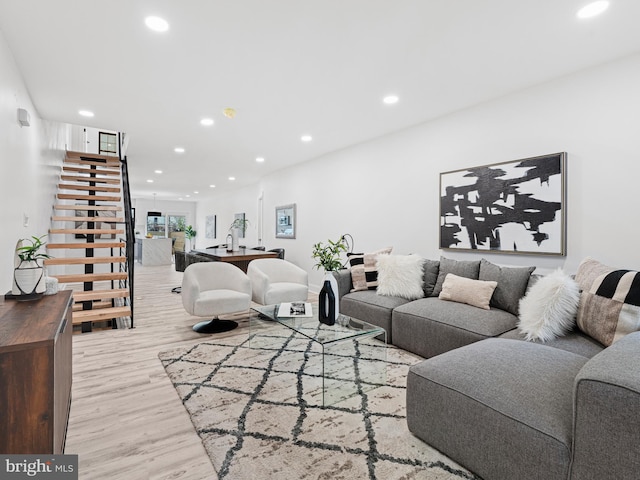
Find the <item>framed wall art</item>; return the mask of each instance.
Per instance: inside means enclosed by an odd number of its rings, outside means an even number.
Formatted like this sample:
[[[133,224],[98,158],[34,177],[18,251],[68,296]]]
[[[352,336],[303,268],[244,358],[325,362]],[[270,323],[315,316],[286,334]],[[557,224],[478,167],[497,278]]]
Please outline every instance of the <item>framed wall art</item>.
[[[207,217],[206,215],[205,233],[205,237],[209,239],[215,239],[216,237],[216,215],[208,215]]]
[[[296,204],[291,204],[289,205],[276,207],[276,217],[275,234],[276,238],[285,238],[296,239]]]
[[[441,173],[440,178],[440,239],[439,244],[441,249],[529,254],[566,255],[566,191],[565,184],[566,152],[552,154]]]

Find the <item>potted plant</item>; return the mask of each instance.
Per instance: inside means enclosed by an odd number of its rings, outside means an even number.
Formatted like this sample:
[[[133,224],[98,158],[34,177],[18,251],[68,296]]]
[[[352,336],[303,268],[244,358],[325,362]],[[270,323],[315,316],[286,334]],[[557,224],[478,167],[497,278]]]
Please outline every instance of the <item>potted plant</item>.
[[[319,241],[313,247],[312,258],[318,262],[313,267],[317,269],[321,268],[326,272],[323,281],[323,286],[320,293],[319,302],[319,320],[332,326],[339,317],[339,297],[337,280],[331,272],[339,270],[342,266],[342,262],[340,257],[343,252],[347,252],[347,245],[343,235],[336,241],[328,240],[326,245]]]
[[[11,292],[15,295],[31,295],[44,293],[46,289],[46,283],[43,265],[38,261],[42,259],[51,258],[48,254],[40,252],[40,249],[47,244],[43,240],[45,235],[40,237],[32,236],[31,239],[21,239],[17,242],[15,250],[16,254],[14,274],[14,280]],[[24,242],[29,242],[31,245],[25,245]]]
[[[318,262],[313,267],[317,269],[321,268],[326,272],[338,271],[342,266],[342,262],[340,256],[342,252],[347,252],[347,245],[343,236],[337,241],[328,240],[326,245],[321,242],[316,243],[313,247],[312,258]]]
[[[193,229],[192,225],[190,225],[186,227],[185,232],[185,236],[189,241],[189,252],[194,246],[195,248],[195,242],[191,240],[193,240],[196,236],[197,234],[196,230]]]
[[[239,242],[240,232],[242,232],[244,238],[246,230],[250,223],[248,219],[242,218],[235,218],[230,227],[232,238],[232,251],[239,251]]]

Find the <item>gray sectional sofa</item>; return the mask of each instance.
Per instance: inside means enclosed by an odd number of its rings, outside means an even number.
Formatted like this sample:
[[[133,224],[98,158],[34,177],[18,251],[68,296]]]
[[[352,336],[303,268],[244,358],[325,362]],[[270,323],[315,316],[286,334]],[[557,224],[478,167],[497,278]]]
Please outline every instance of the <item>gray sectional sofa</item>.
[[[630,334],[606,348],[577,329],[546,344],[527,342],[517,328],[517,310],[513,310],[514,295],[520,290],[520,297],[536,277],[506,270],[496,272],[491,264],[484,270],[501,278],[504,289],[495,292],[500,308],[493,302],[490,310],[438,299],[438,282],[452,269],[463,276],[479,278],[480,272],[444,259],[444,264],[427,260],[424,278],[425,298],[414,300],[379,295],[373,290],[351,292],[350,270],[336,271],[340,292],[340,312],[386,328],[387,342],[426,358],[410,369],[407,382],[407,420],[409,428],[416,436],[486,480],[567,479],[577,480],[640,479],[640,332]]]
[[[387,342],[423,357],[428,358],[483,339],[497,337],[516,328],[518,300],[525,292],[530,280],[532,269],[505,269],[501,272],[492,271],[493,265],[485,261],[456,261],[442,258],[442,262],[426,260],[423,281],[424,298],[413,300],[397,297],[378,295],[375,289],[351,292],[352,286],[350,270],[342,270],[334,273],[338,281],[341,313],[372,323],[385,329],[387,333]],[[470,278],[499,280],[501,273],[506,277],[493,294],[501,300],[488,311],[465,304],[442,300],[438,297],[447,272]]]

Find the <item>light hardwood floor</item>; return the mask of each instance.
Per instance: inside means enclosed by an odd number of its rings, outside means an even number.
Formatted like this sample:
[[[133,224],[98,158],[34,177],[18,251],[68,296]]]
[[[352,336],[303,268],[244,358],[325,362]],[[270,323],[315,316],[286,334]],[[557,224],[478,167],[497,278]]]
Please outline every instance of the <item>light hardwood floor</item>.
[[[175,271],[173,266],[145,267],[136,264],[135,277],[135,329],[111,330],[73,335],[73,376],[72,401],[65,453],[79,455],[79,478],[83,480],[96,479],[125,480],[152,479],[217,479],[216,474],[183,406],[168,378],[157,356],[159,352],[179,346],[199,343],[212,337],[193,332],[190,327],[201,319],[188,315],[183,309],[180,296],[171,292],[172,288],[181,284],[183,274]],[[248,330],[248,322],[244,314],[237,330],[222,335],[233,335]]]

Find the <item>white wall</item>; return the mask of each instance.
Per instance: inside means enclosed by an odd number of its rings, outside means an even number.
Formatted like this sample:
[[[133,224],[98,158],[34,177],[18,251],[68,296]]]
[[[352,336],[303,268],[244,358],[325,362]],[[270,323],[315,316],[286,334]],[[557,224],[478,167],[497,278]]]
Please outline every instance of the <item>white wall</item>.
[[[9,291],[12,284],[15,246],[18,239],[44,235],[48,230],[66,143],[68,139],[68,129],[66,125],[42,120],[34,106],[3,35],[0,30],[0,194],[2,217],[2,235],[0,235],[0,295]],[[32,126],[26,127],[20,126],[17,119],[17,108],[25,108],[30,114]],[[24,226],[24,216],[29,217],[28,226]]]
[[[258,198],[260,194],[259,184],[237,190],[232,193],[218,195],[212,200],[197,202],[197,221],[194,227],[197,231],[198,246],[204,247],[226,243],[226,237],[230,232],[230,227],[237,213],[245,213],[245,217],[249,222],[244,238],[240,238],[240,244],[250,248],[260,245],[258,231],[259,222],[258,207]],[[216,239],[205,238],[206,217],[210,215],[216,215]],[[269,248],[273,248],[273,240],[265,244]]]
[[[311,287],[317,290],[322,274],[312,269],[311,249],[314,243],[349,233],[355,238],[355,251],[369,251],[391,245],[398,254],[417,253],[430,258],[444,256],[462,259],[485,257],[494,263],[517,265],[536,265],[542,274],[560,266],[572,274],[583,257],[591,256],[613,266],[640,269],[640,257],[636,253],[637,240],[640,236],[640,223],[636,219],[638,181],[640,170],[640,54],[544,84],[390,135],[309,161],[265,177],[260,184],[198,204],[198,228],[204,229],[204,215],[216,213],[232,218],[232,213],[256,208],[258,195],[264,194],[265,229],[264,242],[268,248],[285,247],[287,258],[310,272]],[[439,204],[438,193],[440,172],[551,153],[567,151],[567,257],[560,257],[440,251],[438,247]],[[297,239],[275,239],[275,206],[297,203]]]

